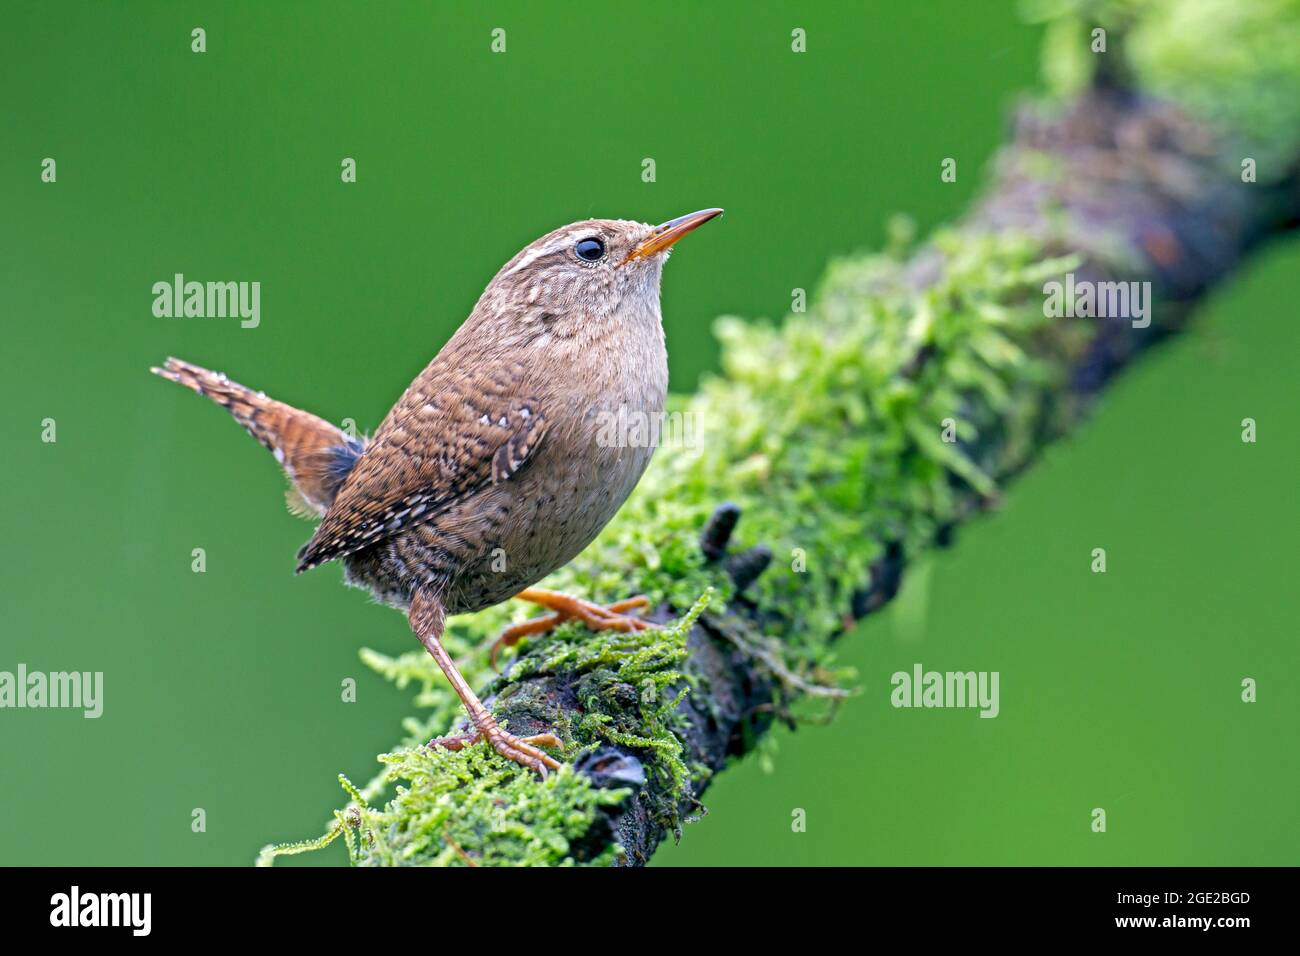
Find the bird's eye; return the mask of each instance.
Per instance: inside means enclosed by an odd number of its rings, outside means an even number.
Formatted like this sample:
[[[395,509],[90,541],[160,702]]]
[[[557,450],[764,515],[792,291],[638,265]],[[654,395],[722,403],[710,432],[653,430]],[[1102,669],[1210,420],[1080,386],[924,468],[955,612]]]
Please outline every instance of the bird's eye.
[[[589,237],[581,240],[576,244],[575,251],[577,256],[584,261],[591,262],[599,261],[605,254],[605,245],[599,238]]]

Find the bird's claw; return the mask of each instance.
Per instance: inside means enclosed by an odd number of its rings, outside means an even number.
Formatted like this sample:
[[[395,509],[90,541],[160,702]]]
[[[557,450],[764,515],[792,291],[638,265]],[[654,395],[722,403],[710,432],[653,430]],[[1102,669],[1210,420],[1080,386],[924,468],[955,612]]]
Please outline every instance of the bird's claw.
[[[494,724],[486,734],[487,740],[496,752],[513,761],[536,771],[546,780],[548,769],[559,770],[562,765],[543,751],[530,744],[537,743],[548,746],[559,746],[561,741],[552,734],[543,734],[525,738],[515,737]]]
[[[559,769],[561,764],[537,747],[561,748],[564,744],[557,736],[549,732],[525,737],[517,737],[506,732],[489,716],[474,733],[431,739],[427,745],[430,749],[439,747],[455,751],[485,739],[496,752],[513,761],[538,772],[545,779],[549,769]]]
[[[655,628],[655,624],[635,615],[649,607],[649,599],[642,595],[632,597],[604,606],[571,595],[537,589],[529,589],[519,594],[520,598],[546,607],[555,612],[512,625],[504,629],[491,646],[489,653],[491,665],[495,667],[501,649],[512,646],[525,636],[547,632],[569,618],[580,620],[591,630],[640,631]]]

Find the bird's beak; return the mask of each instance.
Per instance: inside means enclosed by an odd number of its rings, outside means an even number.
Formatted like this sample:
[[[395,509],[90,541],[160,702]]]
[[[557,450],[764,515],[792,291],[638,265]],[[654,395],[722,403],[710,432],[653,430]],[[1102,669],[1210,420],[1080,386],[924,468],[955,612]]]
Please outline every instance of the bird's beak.
[[[654,228],[650,235],[630,251],[626,257],[625,262],[648,257],[667,249],[685,235],[712,219],[722,214],[723,210],[719,208],[709,208],[670,220]]]

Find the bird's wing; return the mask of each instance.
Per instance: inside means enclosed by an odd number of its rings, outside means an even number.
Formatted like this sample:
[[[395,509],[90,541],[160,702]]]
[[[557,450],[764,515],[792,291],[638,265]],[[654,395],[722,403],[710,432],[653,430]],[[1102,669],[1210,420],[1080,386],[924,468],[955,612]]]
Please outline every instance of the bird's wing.
[[[539,400],[517,395],[518,375],[500,375],[494,380],[479,376],[469,387],[460,387],[454,376],[437,376],[433,366],[410,387],[384,422],[345,481],[314,537],[299,551],[298,573],[392,536],[410,526],[427,521],[449,505],[486,486],[506,480],[528,462],[546,433],[547,421]]]

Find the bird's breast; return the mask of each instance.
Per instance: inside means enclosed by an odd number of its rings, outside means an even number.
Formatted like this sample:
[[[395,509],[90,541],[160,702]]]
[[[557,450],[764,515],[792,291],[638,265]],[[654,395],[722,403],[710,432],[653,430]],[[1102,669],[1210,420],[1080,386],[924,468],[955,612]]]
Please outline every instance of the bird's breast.
[[[477,557],[464,563],[450,590],[451,605],[464,612],[499,603],[569,562],[595,538],[630,495],[648,465],[661,434],[667,387],[667,363],[661,328],[656,324],[649,334],[595,343],[587,351],[571,352],[557,365],[543,392],[549,429],[533,460],[517,474],[486,492],[475,510],[487,524],[481,539],[485,543]]]

